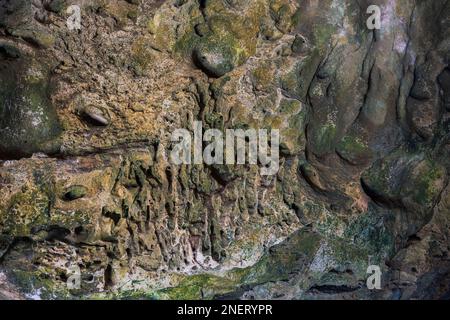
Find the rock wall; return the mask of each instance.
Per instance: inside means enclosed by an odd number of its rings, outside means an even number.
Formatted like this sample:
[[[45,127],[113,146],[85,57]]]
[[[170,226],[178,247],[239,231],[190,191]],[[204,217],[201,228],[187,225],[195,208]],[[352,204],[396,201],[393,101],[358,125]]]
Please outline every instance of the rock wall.
[[[127,298],[194,299],[231,298],[254,299],[427,299],[450,298],[450,185],[450,2],[445,0],[148,0],[73,0],[0,0],[0,255],[0,298]],[[202,121],[204,129],[279,129],[281,138],[279,171],[273,176],[261,176],[260,165],[174,165],[168,156],[174,147],[170,134],[179,127],[193,131],[193,121]],[[382,271],[382,290],[369,290],[366,285],[368,265],[379,265]],[[381,29],[368,30],[366,8],[373,3],[381,8]],[[81,10],[81,30],[68,29],[69,5],[78,5]],[[67,287],[70,282],[80,274],[80,287]]]

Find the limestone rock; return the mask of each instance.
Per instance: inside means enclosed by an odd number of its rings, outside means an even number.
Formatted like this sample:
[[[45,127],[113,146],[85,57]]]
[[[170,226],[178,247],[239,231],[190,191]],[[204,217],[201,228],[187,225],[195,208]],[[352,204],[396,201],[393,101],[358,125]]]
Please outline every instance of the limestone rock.
[[[242,1],[220,0],[136,1],[0,0],[0,298],[91,299],[437,299],[448,298],[450,287],[449,241],[450,237],[450,143],[450,54],[450,0],[377,0],[383,17],[380,30],[367,29],[367,1],[341,0],[262,0]],[[278,171],[269,176],[263,175],[264,157],[252,164],[204,163],[191,156],[191,163],[174,164],[170,156],[178,145],[171,134],[182,131],[188,148],[209,146],[201,135],[211,129],[224,135],[227,130],[279,130]],[[383,276],[382,289],[371,291],[365,285],[368,265],[380,265]],[[68,30],[66,8],[74,3],[81,7],[82,30]],[[75,267],[81,268],[81,288],[69,289],[66,283]],[[203,123],[199,138],[194,135],[196,121]],[[277,145],[270,137],[267,147]]]

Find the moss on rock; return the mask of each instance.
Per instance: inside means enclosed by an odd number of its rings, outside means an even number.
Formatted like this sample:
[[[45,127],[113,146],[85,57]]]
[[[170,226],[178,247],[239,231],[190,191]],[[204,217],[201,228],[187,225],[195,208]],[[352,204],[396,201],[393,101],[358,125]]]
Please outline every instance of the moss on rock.
[[[24,156],[28,156],[36,152],[45,152],[49,153],[56,152],[58,148],[57,143],[52,143],[59,135],[61,131],[58,119],[55,111],[48,97],[49,87],[48,74],[46,70],[37,64],[25,65],[23,61],[19,60],[11,61],[0,61],[0,81],[2,85],[0,89],[0,156],[4,158],[16,158]]]
[[[413,232],[428,222],[431,217],[432,210],[440,194],[447,182],[448,177],[445,168],[437,162],[431,159],[423,153],[408,152],[400,149],[394,152],[383,159],[378,161],[368,170],[362,176],[362,181],[365,188],[370,195],[377,201],[386,205],[401,208],[405,208],[406,212],[402,221],[407,225],[409,232]]]
[[[352,164],[356,165],[363,164],[368,160],[369,160],[372,154],[371,150],[368,147],[363,141],[356,137],[350,136],[348,135],[343,137],[336,147],[337,153],[344,159]]]
[[[333,123],[328,123],[321,126],[311,126],[311,137],[310,142],[313,148],[313,150],[318,156],[322,156],[334,150],[336,137],[336,125]]]

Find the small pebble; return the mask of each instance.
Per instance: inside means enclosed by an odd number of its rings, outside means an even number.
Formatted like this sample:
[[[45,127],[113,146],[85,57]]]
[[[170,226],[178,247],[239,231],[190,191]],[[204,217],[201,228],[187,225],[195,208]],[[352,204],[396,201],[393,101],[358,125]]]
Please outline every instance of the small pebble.
[[[108,119],[104,116],[103,112],[98,108],[97,107],[89,106],[84,111],[84,115],[92,122],[97,125],[103,126],[107,126],[109,123]]]
[[[84,197],[87,193],[87,188],[83,186],[79,185],[75,185],[70,187],[69,187],[64,195],[64,198],[69,201],[78,199]]]

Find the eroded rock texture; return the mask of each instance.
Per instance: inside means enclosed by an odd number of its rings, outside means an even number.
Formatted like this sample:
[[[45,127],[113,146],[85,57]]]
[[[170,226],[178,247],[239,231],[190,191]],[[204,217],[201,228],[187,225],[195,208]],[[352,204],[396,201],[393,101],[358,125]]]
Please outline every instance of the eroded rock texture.
[[[77,0],[0,0],[0,179],[0,298],[110,298],[205,299],[216,298],[309,299],[324,298],[393,299],[450,298],[450,188],[448,182],[450,166],[450,0],[173,0],[169,1]],[[275,176],[261,176],[258,165],[173,165],[166,158],[172,148],[171,133],[178,128],[193,130],[193,120],[203,120],[203,128],[233,129],[250,127],[281,130],[280,169]],[[374,263],[382,268],[382,290],[366,289],[367,267]],[[373,3],[381,7],[381,30],[368,30],[366,8]],[[74,3],[81,7],[81,30],[68,30],[66,8]],[[67,288],[77,267],[81,273],[81,288]]]

